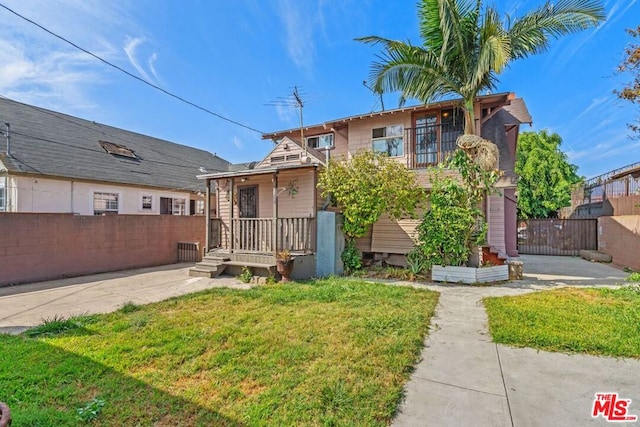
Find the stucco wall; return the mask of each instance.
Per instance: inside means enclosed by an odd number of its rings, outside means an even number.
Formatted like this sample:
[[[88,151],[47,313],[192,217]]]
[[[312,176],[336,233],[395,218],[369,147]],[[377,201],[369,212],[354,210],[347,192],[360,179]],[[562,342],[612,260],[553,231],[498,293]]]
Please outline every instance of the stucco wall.
[[[0,285],[29,282],[94,273],[168,264],[177,262],[177,242],[200,242],[200,249],[205,245],[205,219],[200,216],[175,216],[165,215],[151,216],[129,215],[87,216],[66,214],[18,213],[0,213]]]
[[[640,271],[640,215],[624,215],[626,216],[603,217],[598,217],[598,250],[606,253],[612,256],[613,262],[618,265]]]
[[[156,215],[160,214],[160,197],[185,199],[186,209],[186,215],[190,213],[189,200],[199,196],[192,196],[190,192],[170,191],[151,189],[113,184],[106,184],[28,177],[16,176],[11,179],[10,185],[13,186],[12,203],[14,212],[67,213],[76,213],[82,215],[93,215],[93,196],[95,192],[115,193],[119,194],[119,214],[147,214]],[[152,197],[152,209],[142,209],[142,195]]]

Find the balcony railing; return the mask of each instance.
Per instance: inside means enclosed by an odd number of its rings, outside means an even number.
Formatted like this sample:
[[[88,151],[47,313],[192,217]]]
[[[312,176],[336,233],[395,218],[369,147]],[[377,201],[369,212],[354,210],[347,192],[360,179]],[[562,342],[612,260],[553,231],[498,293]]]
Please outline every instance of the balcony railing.
[[[409,143],[409,168],[423,168],[436,165],[444,161],[456,148],[456,141],[459,135],[463,134],[463,127],[459,124],[454,125],[446,124],[410,128],[406,128],[407,140]]]
[[[315,219],[307,217],[297,218],[276,218],[274,227],[274,218],[232,218],[232,240],[230,250],[236,252],[265,253],[274,253],[278,250],[285,249],[294,252],[310,252],[315,250]]]

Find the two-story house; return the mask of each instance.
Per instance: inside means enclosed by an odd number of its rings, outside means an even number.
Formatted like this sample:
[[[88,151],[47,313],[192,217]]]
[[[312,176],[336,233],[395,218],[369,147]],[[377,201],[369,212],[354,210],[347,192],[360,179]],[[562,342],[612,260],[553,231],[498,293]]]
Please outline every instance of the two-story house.
[[[211,247],[216,246],[231,252],[256,253],[272,253],[280,249],[312,253],[315,249],[314,220],[317,211],[328,207],[317,186],[317,174],[329,158],[346,158],[360,150],[381,151],[417,172],[420,184],[430,188],[427,168],[443,161],[456,147],[456,140],[465,127],[459,99],[341,118],[314,125],[264,134],[263,139],[274,140],[275,148],[251,169],[201,175],[207,182],[208,191],[217,193],[217,218],[211,219],[210,229],[215,236],[209,238]],[[512,92],[479,96],[476,102],[477,131],[484,137],[496,143],[500,152],[499,166],[503,174],[497,185],[499,193],[489,196],[484,205],[489,225],[488,241],[502,255],[517,256],[515,176],[514,170],[516,146],[520,124],[531,123],[531,118],[522,99],[517,99]],[[359,241],[358,245],[365,256],[376,256],[389,259],[403,257],[414,245],[412,238],[417,220],[392,221],[384,218],[374,225],[369,235]]]

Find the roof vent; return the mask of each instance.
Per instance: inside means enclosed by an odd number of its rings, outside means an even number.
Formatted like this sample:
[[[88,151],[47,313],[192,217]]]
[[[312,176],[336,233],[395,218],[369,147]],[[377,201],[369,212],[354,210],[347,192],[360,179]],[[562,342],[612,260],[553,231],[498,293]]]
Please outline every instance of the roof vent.
[[[99,141],[100,146],[109,154],[130,158],[134,159],[138,159],[134,151],[123,145],[113,143],[105,141]]]

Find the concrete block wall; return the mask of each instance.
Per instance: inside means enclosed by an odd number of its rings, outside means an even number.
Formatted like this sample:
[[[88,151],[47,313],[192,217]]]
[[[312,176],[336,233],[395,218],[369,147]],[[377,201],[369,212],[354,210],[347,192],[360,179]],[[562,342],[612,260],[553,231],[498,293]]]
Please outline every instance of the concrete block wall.
[[[178,258],[177,242],[199,242],[201,249],[205,244],[205,217],[164,215],[156,216],[124,215],[94,216],[83,216],[68,214],[25,213],[0,213],[0,286],[83,275],[87,274],[176,263]]]
[[[611,255],[613,259],[613,263],[624,267],[628,267],[636,271],[640,271],[640,215],[626,215],[622,216],[598,217],[598,250]]]

